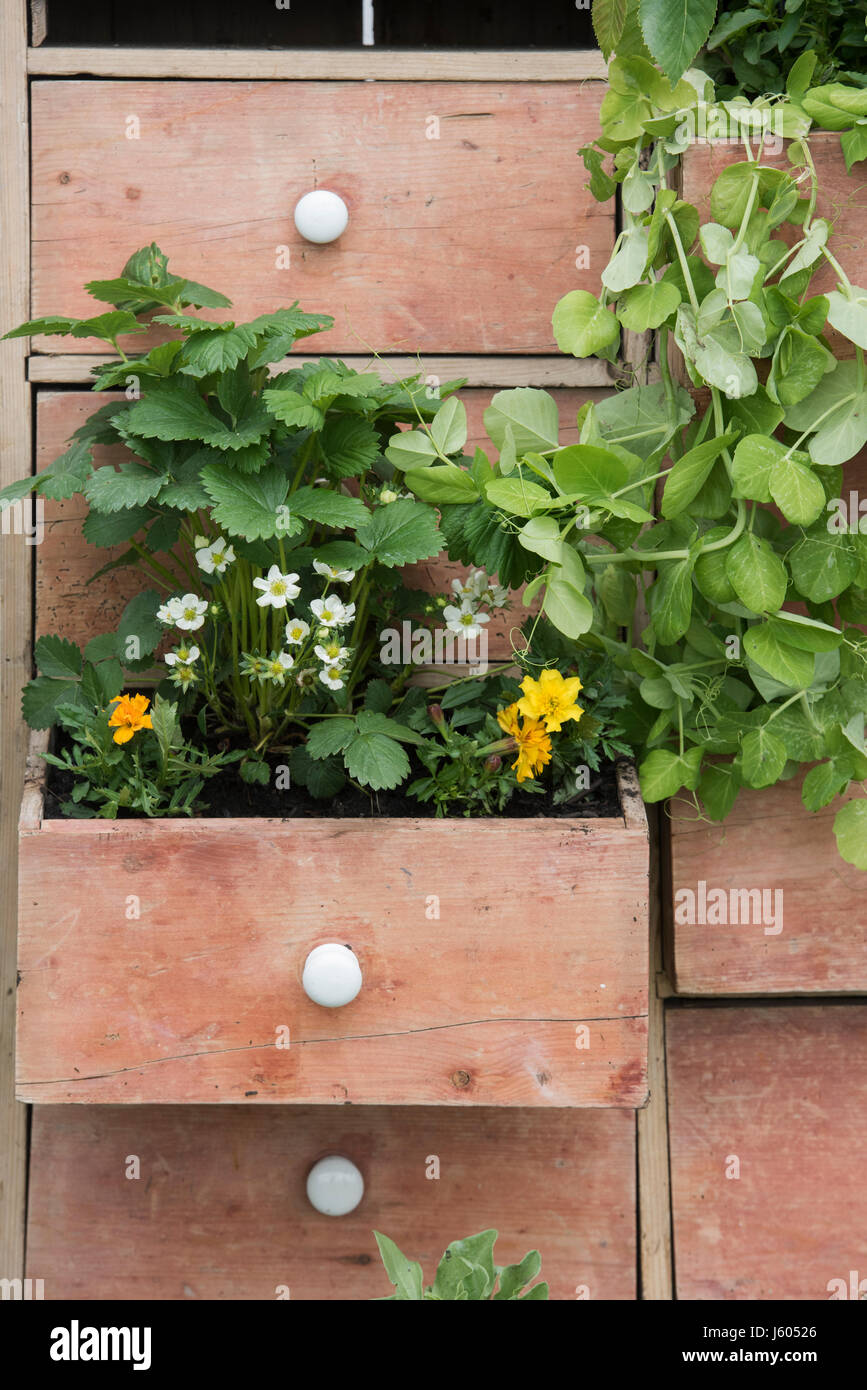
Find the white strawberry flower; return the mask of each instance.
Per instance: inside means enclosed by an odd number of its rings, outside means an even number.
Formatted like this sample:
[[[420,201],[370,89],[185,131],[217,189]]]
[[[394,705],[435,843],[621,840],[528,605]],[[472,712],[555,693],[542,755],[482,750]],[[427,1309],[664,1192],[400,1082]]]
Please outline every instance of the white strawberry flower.
[[[197,675],[192,665],[179,662],[171,669],[169,678],[174,684],[184,690],[197,681]]]
[[[253,580],[253,587],[262,591],[256,601],[258,606],[272,606],[276,608],[284,608],[289,600],[297,598],[300,592],[300,587],[296,582],[300,576],[296,573],[282,574],[278,565],[274,564],[269,570],[266,578],[257,578]]]
[[[298,645],[304,641],[310,630],[309,624],[304,620],[300,618],[290,618],[286,623],[285,638],[286,642],[292,645]]]
[[[200,649],[195,646],[179,646],[173,651],[166,653],[164,660],[169,667],[179,664],[186,665],[190,665],[198,659],[200,655]]]
[[[267,674],[274,683],[280,686],[284,685],[286,675],[294,665],[294,658],[287,652],[273,653],[271,657],[266,663]]]
[[[313,567],[316,572],[334,582],[351,582],[355,576],[355,571],[348,569],[341,569],[320,560],[313,560]]]
[[[453,579],[451,584],[452,590],[459,602],[464,603],[472,603],[477,597],[472,581],[472,575],[468,575],[464,580],[458,579]]]
[[[354,602],[345,606],[339,598],[332,596],[312,601],[311,610],[321,626],[328,628],[339,627],[347,625],[354,619],[356,608]]]
[[[490,622],[489,615],[477,612],[470,601],[466,600],[458,607],[450,605],[443,610],[443,615],[448,630],[469,637],[478,637],[482,631],[481,625]]]
[[[343,674],[342,669],[338,666],[324,667],[319,673],[319,678],[330,690],[338,690],[344,687]]]
[[[204,572],[222,574],[236,558],[233,548],[225,539],[219,538],[208,544],[206,537],[195,537],[196,551],[195,557],[198,565]]]
[[[314,651],[315,656],[326,665],[343,663],[351,654],[351,649],[343,646],[336,640],[332,640],[315,646]]]
[[[169,600],[167,607],[175,626],[183,630],[196,630],[204,624],[206,613],[208,609],[208,600],[198,598],[194,593],[188,593],[179,598],[175,597]]]

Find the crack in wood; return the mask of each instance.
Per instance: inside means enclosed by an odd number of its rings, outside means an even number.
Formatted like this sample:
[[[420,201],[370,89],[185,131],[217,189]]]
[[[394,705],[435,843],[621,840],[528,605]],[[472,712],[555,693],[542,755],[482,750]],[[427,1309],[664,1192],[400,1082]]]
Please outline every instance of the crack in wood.
[[[434,1031],[481,1026],[488,1024],[559,1023],[571,1025],[647,1020],[648,1014],[634,1014],[578,1019],[495,1019],[472,1020],[460,1023],[428,1026],[424,1028],[403,1030],[397,1032],[324,1038],[303,1039],[292,1042],[289,1049],[325,1043],[340,1043],[402,1037]],[[208,1050],[170,1057],[149,1059],[138,1064],[103,1073],[42,1080],[19,1079],[17,1086],[23,1087],[57,1085],[104,1079],[127,1073],[140,1071],[145,1067],[206,1057],[222,1056],[236,1052],[249,1052],[275,1048],[274,1042],[253,1044],[236,1047]]]

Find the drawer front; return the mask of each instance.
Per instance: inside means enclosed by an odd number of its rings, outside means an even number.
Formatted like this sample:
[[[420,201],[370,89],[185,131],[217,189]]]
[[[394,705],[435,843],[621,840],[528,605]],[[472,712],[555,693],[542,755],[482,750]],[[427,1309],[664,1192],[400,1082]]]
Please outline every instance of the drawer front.
[[[45,1300],[74,1299],[372,1300],[391,1293],[372,1232],[386,1233],[412,1258],[420,1260],[428,1283],[448,1242],[490,1227],[500,1231],[495,1258],[504,1266],[536,1247],[554,1300],[636,1298],[634,1117],[624,1112],[569,1113],[373,1109],[246,1110],[157,1106],[143,1110],[38,1107],[33,1118],[27,1276],[43,1279]],[[306,1173],[319,1158],[335,1151],[353,1160],[363,1173],[366,1191],[356,1211],[338,1218],[317,1214],[305,1198]],[[131,1179],[129,1155],[140,1158],[140,1178]]]
[[[676,1008],[667,1012],[666,1030],[676,1297],[680,1300],[826,1300],[832,1297],[859,1298],[850,1286],[864,1278],[867,1199],[863,1177],[864,1132],[867,1125],[867,1009],[861,1004],[764,1007]]]
[[[89,822],[54,820],[21,837],[20,858],[18,1082],[20,1099],[50,1102],[304,1102],[553,1106],[638,1106],[646,1099],[647,965],[647,835],[618,821],[308,820]],[[361,992],[344,1008],[324,1008],[308,999],[301,984],[308,952],[329,941],[351,946],[364,974]]]
[[[867,923],[863,873],[840,858],[832,825],[842,800],[814,815],[801,804],[801,776],[766,790],[743,790],[724,824],[701,822],[674,801],[671,812],[673,980],[678,993],[704,995],[759,995],[810,992],[867,993]],[[827,891],[816,889],[821,884],[833,886]]]
[[[35,81],[32,88],[33,314],[96,312],[83,283],[118,273],[132,250],[158,241],[176,271],[230,295],[239,321],[300,299],[303,309],[333,313],[336,327],[316,339],[326,351],[430,352],[535,353],[554,351],[550,319],[557,298],[576,285],[596,290],[615,237],[613,205],[599,205],[590,197],[575,146],[596,133],[604,83],[470,83]],[[299,236],[292,217],[298,199],[316,186],[340,193],[349,208],[349,226],[338,242],[315,246]],[[94,351],[94,343],[62,339],[63,351]],[[593,269],[575,270],[577,246],[588,248],[578,260]],[[57,351],[60,339],[40,342],[40,350]]]
[[[36,548],[36,633],[58,633],[83,647],[93,635],[114,628],[128,599],[148,584],[132,569],[115,570],[90,584],[91,576],[112,558],[119,557],[128,547],[123,544],[109,550],[98,549],[84,541],[80,527],[88,508],[80,495],[63,502],[43,499],[43,536]],[[46,467],[65,449],[67,440],[105,398],[88,391],[42,391],[37,394],[37,470]],[[467,567],[450,562],[444,554],[439,560],[406,568],[406,583],[432,593],[450,593],[451,579],[467,575]],[[488,636],[489,657],[496,660],[509,657],[513,650],[510,632],[524,621],[528,611],[516,600],[508,610],[493,616]],[[577,441],[576,414],[583,401],[604,398],[603,391],[564,388],[551,391],[560,408],[563,444]],[[495,391],[475,388],[460,393],[468,408],[469,437],[467,450],[486,443],[494,453],[483,428],[483,413]],[[125,451],[97,447],[93,454],[96,462],[107,463],[124,458]],[[179,586],[188,587],[188,581],[179,576]]]

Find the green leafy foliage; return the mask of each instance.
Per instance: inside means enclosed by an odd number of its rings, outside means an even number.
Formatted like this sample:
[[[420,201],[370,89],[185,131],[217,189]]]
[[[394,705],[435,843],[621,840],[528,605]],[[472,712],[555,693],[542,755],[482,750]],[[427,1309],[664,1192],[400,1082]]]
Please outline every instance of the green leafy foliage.
[[[396,1291],[382,1301],[476,1301],[548,1300],[548,1286],[544,1283],[533,1284],[541,1269],[541,1258],[538,1251],[530,1251],[520,1262],[504,1267],[495,1265],[493,1255],[498,1232],[492,1229],[451,1243],[441,1257],[432,1285],[424,1287],[422,1265],[407,1258],[390,1238],[374,1231],[386,1274]]]

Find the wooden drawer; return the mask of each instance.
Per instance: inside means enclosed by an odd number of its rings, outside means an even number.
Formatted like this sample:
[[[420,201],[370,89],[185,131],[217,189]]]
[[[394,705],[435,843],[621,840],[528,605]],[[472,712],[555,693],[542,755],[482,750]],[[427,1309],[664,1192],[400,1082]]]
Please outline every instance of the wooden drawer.
[[[81,524],[87,513],[87,505],[80,495],[66,501],[42,500],[44,532],[41,543],[36,546],[36,636],[55,632],[84,646],[94,634],[114,628],[128,599],[147,585],[133,569],[115,570],[93,583],[88,582],[100,567],[129,547],[122,545],[106,551],[87,544],[81,533]],[[106,398],[89,391],[40,390],[37,394],[37,470],[46,467],[62,452],[69,437]],[[450,579],[467,574],[467,567],[450,562],[444,554],[439,560],[406,568],[406,582],[432,593],[450,592]],[[489,656],[496,661],[512,655],[511,631],[524,621],[527,611],[516,601],[509,609],[493,616],[488,637]],[[602,398],[606,392],[568,388],[551,391],[560,410],[563,444],[577,441],[576,414],[583,401]],[[495,391],[476,388],[461,393],[468,410],[469,433],[468,450],[487,441],[481,418]],[[123,458],[126,452],[98,446],[94,455],[97,462],[109,463]],[[188,580],[179,577],[179,585],[188,588]]]
[[[81,288],[86,281],[118,273],[131,251],[157,240],[177,271],[230,295],[237,319],[246,319],[298,298],[305,309],[333,313],[336,327],[316,340],[326,351],[359,352],[371,345],[381,352],[546,353],[554,350],[550,318],[559,296],[576,286],[596,290],[615,238],[613,205],[593,201],[575,147],[596,133],[604,83],[507,83],[35,81],[32,85],[32,314],[94,312],[94,302]],[[317,186],[337,191],[349,205],[350,225],[337,243],[314,247],[296,233],[292,212],[300,196]],[[576,271],[576,248],[587,246],[586,270]],[[290,250],[290,268],[277,269],[280,247]],[[40,342],[40,350],[57,351],[59,339]],[[72,350],[93,351],[96,345],[79,339]]]
[[[677,992],[696,995],[745,995],[812,992],[831,993],[867,993],[867,912],[864,895],[864,874],[840,858],[832,826],[842,800],[814,815],[801,802],[801,776],[766,790],[742,790],[729,817],[723,824],[709,824],[678,799],[671,805],[672,915],[670,967]],[[701,903],[721,902],[723,920],[716,924],[715,914]],[[722,890],[725,899],[710,899],[713,890]]]
[[[604,820],[350,820],[40,821],[39,797],[26,793],[20,845],[17,1093],[22,1100],[50,1102],[308,1102],[552,1106],[640,1106],[646,1099],[647,1003],[647,828],[631,774],[623,773],[624,818]],[[329,940],[351,946],[365,977],[358,998],[342,1008],[322,1008],[306,997],[300,980],[308,952]]]
[[[845,1005],[678,1007],[666,1013],[674,1241],[678,1299],[743,1300],[758,1299],[825,1300],[833,1296],[853,1297],[850,1272],[856,1270],[855,1285],[867,1275],[864,1232],[867,1227],[867,1195],[863,1178],[863,1140],[867,1119],[867,1006]]]
[[[34,1114],[30,1168],[27,1276],[44,1280],[45,1299],[179,1300],[192,1299],[267,1300],[288,1296],[293,1300],[371,1300],[392,1292],[372,1237],[374,1228],[390,1236],[410,1257],[421,1260],[427,1283],[448,1242],[490,1227],[500,1230],[496,1257],[502,1265],[537,1247],[554,1300],[636,1298],[634,1117],[626,1112],[551,1113],[372,1108],[222,1109],[157,1107],[123,1108],[38,1107]],[[306,1201],[305,1178],[315,1160],[336,1151],[356,1162],[365,1178],[365,1195],[356,1211],[339,1218],[319,1215]],[[140,1179],[126,1177],[132,1155],[140,1158]]]

